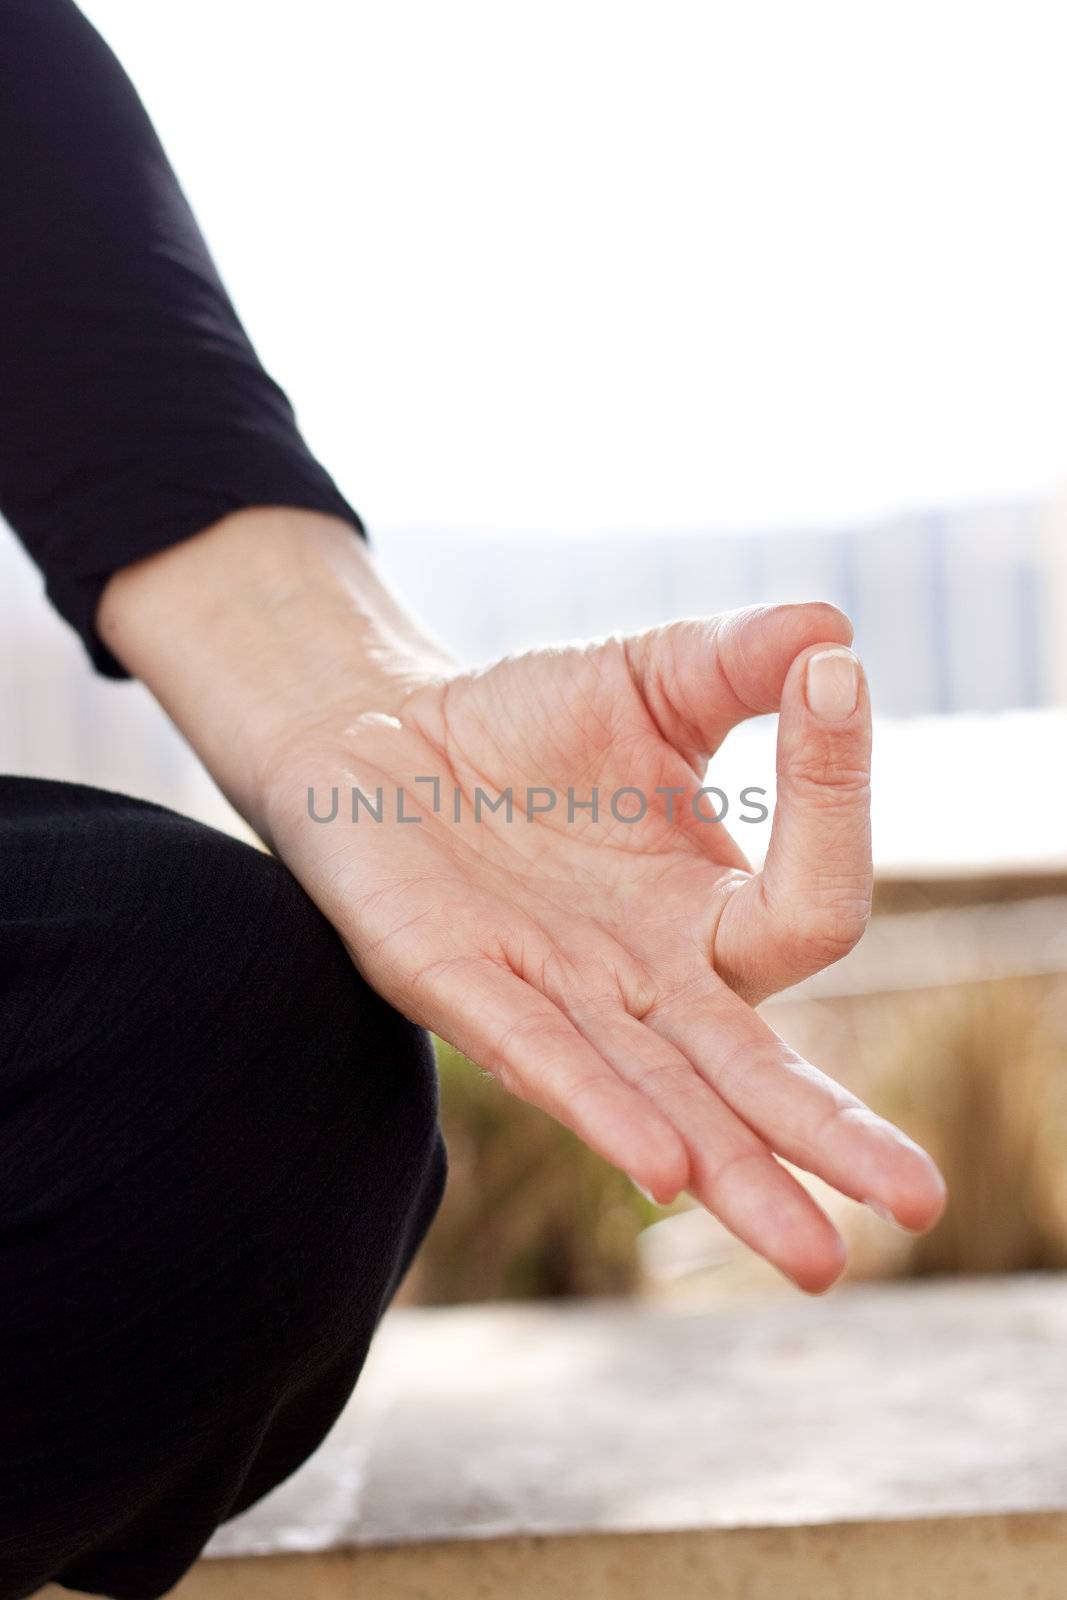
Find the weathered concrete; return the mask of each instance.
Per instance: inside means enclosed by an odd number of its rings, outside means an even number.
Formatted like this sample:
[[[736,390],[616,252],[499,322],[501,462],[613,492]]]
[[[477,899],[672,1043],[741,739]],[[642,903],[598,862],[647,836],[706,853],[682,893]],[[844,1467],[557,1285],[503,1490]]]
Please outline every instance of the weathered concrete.
[[[1067,1589],[1067,1281],[1052,1277],[846,1289],[818,1302],[793,1297],[713,1310],[647,1308],[639,1305],[468,1308],[394,1313],[386,1322],[358,1395],[319,1454],[288,1485],[216,1535],[211,1553],[175,1592],[180,1600],[289,1599],[443,1600],[454,1595],[625,1600],[727,1596],[753,1600],[971,1596],[1062,1597]]]
[[[1067,1515],[1050,1514],[1005,1518],[827,1525],[815,1527],[692,1531],[663,1534],[510,1538],[488,1543],[459,1542],[241,1561],[202,1562],[174,1592],[174,1600],[977,1600],[1062,1600],[1067,1588]]]

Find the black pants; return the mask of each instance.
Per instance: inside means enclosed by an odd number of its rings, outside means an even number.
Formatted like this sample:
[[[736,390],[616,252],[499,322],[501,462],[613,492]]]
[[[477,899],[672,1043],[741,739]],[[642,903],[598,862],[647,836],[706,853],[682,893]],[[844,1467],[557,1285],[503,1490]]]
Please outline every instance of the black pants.
[[[157,806],[78,786],[0,777],[0,1600],[20,1600],[51,1579],[75,1589],[138,1600],[160,1596],[180,1578],[219,1523],[252,1503],[297,1467],[320,1443],[354,1387],[375,1326],[436,1210],[445,1180],[430,1040],[389,1008],[356,975],[337,937],[284,868],[271,858]]]

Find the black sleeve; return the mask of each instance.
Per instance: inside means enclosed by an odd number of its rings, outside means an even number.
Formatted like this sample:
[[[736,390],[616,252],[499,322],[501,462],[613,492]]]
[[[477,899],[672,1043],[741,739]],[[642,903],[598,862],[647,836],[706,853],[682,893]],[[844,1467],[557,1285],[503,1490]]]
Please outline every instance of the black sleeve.
[[[363,532],[359,519],[304,443],[285,395],[264,371],[231,305],[181,190],[133,87],[111,52],[70,0],[0,0],[0,509],[44,572],[50,599],[82,637],[98,669],[114,677],[125,674],[94,633],[93,617],[101,591],[115,569],[195,533],[244,505],[287,505],[333,513]]]

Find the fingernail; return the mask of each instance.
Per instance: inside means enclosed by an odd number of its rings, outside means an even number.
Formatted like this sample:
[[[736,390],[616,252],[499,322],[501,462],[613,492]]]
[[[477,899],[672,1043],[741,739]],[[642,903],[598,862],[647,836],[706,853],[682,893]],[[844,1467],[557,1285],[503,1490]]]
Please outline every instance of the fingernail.
[[[899,1231],[909,1234],[913,1234],[914,1230],[908,1228],[900,1222],[888,1207],[875,1199],[869,1197],[864,1200],[864,1204],[881,1219]]]
[[[809,658],[806,670],[806,696],[808,705],[813,714],[827,722],[843,721],[855,711],[859,692],[859,664],[855,655],[846,648],[834,648],[818,652]]]
[[[630,1180],[634,1187],[650,1204],[657,1205],[658,1203],[652,1193],[637,1182],[638,1181],[628,1174]]]

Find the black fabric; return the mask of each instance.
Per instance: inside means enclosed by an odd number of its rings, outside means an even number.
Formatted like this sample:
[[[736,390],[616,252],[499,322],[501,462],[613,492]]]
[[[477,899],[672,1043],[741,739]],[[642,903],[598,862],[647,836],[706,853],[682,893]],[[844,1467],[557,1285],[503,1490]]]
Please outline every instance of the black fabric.
[[[0,0],[0,509],[44,572],[50,597],[83,638],[98,669],[112,676],[125,674],[94,632],[93,619],[103,585],[116,568],[202,530],[243,505],[287,505],[333,513],[363,532],[359,519],[303,442],[286,396],[264,372],[218,277],[202,237],[136,93],[116,59],[70,0]]]
[[[334,931],[275,859],[153,805],[79,786],[0,777],[0,1600],[20,1600],[49,1580],[126,1600],[150,1600],[175,1584],[219,1523],[274,1487],[317,1447],[353,1388],[375,1326],[437,1207],[445,1178],[431,1043],[361,982]]]

